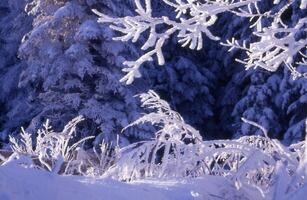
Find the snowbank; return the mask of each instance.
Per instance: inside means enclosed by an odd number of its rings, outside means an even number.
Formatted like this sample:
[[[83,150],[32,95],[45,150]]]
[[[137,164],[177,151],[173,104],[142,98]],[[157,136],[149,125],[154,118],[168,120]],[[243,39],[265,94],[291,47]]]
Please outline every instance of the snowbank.
[[[96,179],[74,176],[61,176],[47,172],[33,169],[27,169],[14,165],[8,165],[0,167],[0,200],[55,200],[106,200],[182,200],[205,199],[219,199],[223,198],[230,199],[248,199],[244,196],[245,191],[237,191],[232,184],[222,177],[207,176],[200,179],[186,180],[170,180],[166,181],[150,180],[146,180],[141,182],[125,183],[109,179]],[[252,199],[258,199],[255,195]]]

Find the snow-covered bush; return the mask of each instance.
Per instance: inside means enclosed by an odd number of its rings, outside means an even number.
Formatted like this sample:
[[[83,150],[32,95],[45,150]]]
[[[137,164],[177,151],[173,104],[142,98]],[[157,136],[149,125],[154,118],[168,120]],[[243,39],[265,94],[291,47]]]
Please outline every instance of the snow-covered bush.
[[[8,160],[0,156],[0,160],[5,160],[4,165],[14,162],[27,167],[34,167],[46,169],[55,173],[66,174],[75,174],[96,177],[111,177],[123,181],[133,181],[139,179],[153,178],[158,179],[166,179],[207,176],[206,175],[223,177],[239,190],[245,190],[251,197],[255,192],[265,199],[300,199],[306,190],[306,178],[307,174],[306,165],[306,146],[307,136],[305,141],[286,147],[278,140],[269,138],[269,133],[265,128],[254,122],[243,118],[244,122],[256,127],[262,131],[263,136],[245,136],[235,140],[220,140],[204,141],[199,132],[185,122],[179,114],[170,108],[169,104],[152,91],[140,95],[142,106],[152,111],[129,125],[122,132],[144,123],[153,124],[157,130],[152,140],[135,143],[120,149],[118,145],[113,146],[103,142],[99,149],[84,150],[77,145],[90,138],[86,138],[71,144],[76,128],[76,124],[81,121],[83,117],[78,117],[69,122],[61,132],[53,132],[47,120],[42,129],[38,131],[35,142],[32,142],[32,135],[22,130],[20,141],[11,137],[12,148],[14,153]]]
[[[76,168],[77,170],[77,174],[85,176],[94,177],[99,177],[104,176],[107,171],[117,162],[119,153],[119,148],[118,144],[116,145],[109,144],[104,141],[102,141],[102,143],[98,146],[100,147],[93,147],[92,149],[85,151],[82,148],[78,149],[77,156],[76,158],[72,160],[67,163],[67,166],[69,166],[67,173],[70,174],[76,174]],[[75,166],[73,167],[70,166]]]
[[[61,132],[57,132],[53,131],[48,119],[43,125],[43,128],[38,130],[36,135],[28,134],[22,127],[22,131],[20,135],[21,139],[19,140],[10,136],[11,147],[13,154],[6,158],[1,155],[0,159],[4,161],[3,165],[13,162],[30,167],[44,169],[54,173],[65,174],[79,175],[97,177],[101,176],[113,165],[117,158],[118,145],[111,145],[103,141],[98,147],[93,147],[93,149],[86,150],[80,147],[81,144],[87,140],[95,138],[92,135],[76,141],[75,137],[76,135],[76,127],[78,123],[84,120],[83,116],[78,116],[67,123],[67,124]]]
[[[129,125],[123,131],[133,126],[145,123],[150,123],[159,129],[155,134],[155,138],[150,141],[139,142],[123,148],[119,151],[121,155],[118,162],[113,166],[107,174],[110,176],[123,180],[130,181],[136,179],[150,177],[157,177],[161,178],[172,177],[177,177],[194,176],[194,169],[199,161],[197,155],[200,154],[200,149],[195,144],[199,143],[203,140],[198,131],[186,123],[178,113],[172,110],[167,102],[163,100],[153,91],[148,92],[140,95],[142,106],[146,108],[155,111],[145,115]]]
[[[306,192],[306,172],[302,170],[306,167],[305,158],[305,145],[307,140],[287,147],[281,144],[279,140],[269,138],[267,130],[256,123],[243,118],[243,121],[257,127],[263,131],[263,136],[244,136],[237,140],[231,140],[225,141],[221,140],[213,141],[205,141],[204,143],[211,147],[213,154],[218,155],[212,159],[214,166],[212,169],[213,174],[226,176],[230,180],[232,181],[237,189],[242,188],[248,189],[250,187],[259,192],[264,199],[300,199],[302,193]],[[210,154],[210,150],[206,149],[204,154],[206,157]]]
[[[301,142],[287,147],[280,143],[277,139],[269,139],[267,130],[256,123],[243,118],[244,122],[256,127],[262,131],[263,136],[245,136],[235,140],[223,140],[203,141],[198,132],[183,121],[179,114],[172,110],[166,102],[160,99],[158,95],[151,90],[148,93],[140,95],[143,106],[154,111],[146,114],[138,120],[129,125],[126,129],[139,124],[148,122],[156,125],[159,129],[155,134],[154,140],[140,142],[130,145],[119,150],[120,157],[116,163],[104,174],[120,180],[130,181],[147,178],[172,178],[197,177],[206,175],[223,176],[233,183],[236,188],[253,188],[253,190],[260,192],[263,197],[267,199],[278,199],[282,198],[286,199],[298,191],[304,190],[305,184],[304,179],[306,176],[304,169],[306,168],[304,150],[305,142]],[[276,191],[284,191],[283,195],[277,194]]]
[[[61,132],[58,133],[53,131],[48,119],[45,124],[44,122],[43,128],[38,130],[36,136],[26,132],[22,127],[21,135],[20,133],[21,140],[18,140],[12,137],[10,137],[11,146],[13,153],[8,162],[13,159],[20,156],[30,156],[33,161],[33,165],[37,167],[41,167],[55,173],[65,173],[71,166],[69,162],[73,159],[75,159],[79,147],[77,146],[86,140],[93,138],[92,136],[84,138],[72,144],[71,143],[76,131],[76,125],[84,119],[80,116],[70,121]],[[34,143],[33,141],[33,137],[35,137]],[[62,166],[67,165],[64,167]]]

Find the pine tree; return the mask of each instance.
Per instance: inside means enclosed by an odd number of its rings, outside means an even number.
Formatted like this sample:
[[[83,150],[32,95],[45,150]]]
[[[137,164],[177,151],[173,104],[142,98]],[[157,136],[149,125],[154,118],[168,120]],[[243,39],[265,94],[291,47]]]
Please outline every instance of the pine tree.
[[[27,103],[31,108],[35,108],[35,112],[30,113],[31,110],[25,110],[25,115],[31,115],[23,121],[30,123],[26,128],[30,131],[35,131],[46,118],[50,119],[56,130],[62,128],[65,123],[77,115],[83,115],[87,120],[81,124],[82,129],[80,137],[84,137],[88,135],[100,135],[96,138],[95,145],[104,139],[110,142],[116,140],[116,134],[120,133],[121,129],[140,115],[136,100],[132,96],[136,94],[136,89],[125,87],[118,81],[122,75],[120,58],[122,54],[126,56],[138,53],[128,45],[118,43],[111,40],[112,32],[103,30],[105,29],[96,22],[96,16],[92,13],[91,8],[98,8],[127,13],[129,3],[119,6],[112,1],[102,2],[96,1],[51,1],[35,0],[27,5],[27,13],[34,17],[33,28],[24,38],[19,49],[19,55],[27,64],[21,73],[18,85],[25,93]],[[11,118],[17,117],[21,112],[13,112]],[[127,143],[127,136],[123,135],[121,142]],[[146,135],[142,137],[151,137]]]
[[[27,111],[31,112],[26,103],[26,98],[23,90],[18,89],[19,76],[23,68],[27,65],[17,57],[17,53],[20,42],[24,34],[26,34],[30,29],[32,20],[24,11],[26,1],[22,0],[10,1],[4,0],[0,2],[0,142],[8,139],[7,136],[12,127],[19,127],[28,116],[22,115],[23,111]]]
[[[283,142],[287,144],[295,143],[304,139],[306,127],[305,120],[306,122],[307,98],[307,83],[306,79],[302,78],[295,80],[291,80],[290,77],[291,76],[288,71],[285,70],[283,80],[281,81],[280,88],[281,92],[280,94],[279,107],[283,112],[285,117],[283,122],[285,129],[285,133],[283,137]]]
[[[306,93],[305,89],[307,81],[305,77],[300,77],[294,80],[293,72],[286,67],[286,63],[282,65],[287,69],[281,70],[279,70],[273,74],[271,73],[249,70],[248,73],[240,72],[234,74],[232,80],[227,87],[233,90],[242,91],[241,95],[238,93],[236,98],[240,97],[233,110],[231,111],[233,119],[230,123],[233,127],[233,132],[238,138],[240,135],[253,134],[257,131],[249,125],[241,122],[240,115],[248,119],[254,120],[269,130],[272,137],[283,139],[284,142],[288,144],[296,142],[304,138],[304,121],[306,118],[306,112],[304,113],[306,109],[306,102],[303,100]],[[299,2],[291,4],[281,15],[281,19],[290,27],[294,27],[300,19],[303,19],[304,15],[301,10]],[[299,33],[295,35],[296,40],[298,41],[306,36],[306,31],[302,28]],[[306,69],[301,65],[297,65],[297,71],[304,75]],[[264,9],[278,9],[278,6],[267,5]],[[226,96],[225,101],[227,101]]]

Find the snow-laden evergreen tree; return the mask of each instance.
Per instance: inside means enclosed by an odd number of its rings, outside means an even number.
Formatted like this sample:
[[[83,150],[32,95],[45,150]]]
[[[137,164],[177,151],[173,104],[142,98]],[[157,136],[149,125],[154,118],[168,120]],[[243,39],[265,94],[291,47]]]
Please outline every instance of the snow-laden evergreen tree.
[[[117,43],[111,40],[113,33],[98,24],[95,16],[90,9],[97,8],[119,14],[129,14],[129,2],[120,5],[115,1],[86,1],[34,0],[26,5],[26,10],[28,14],[34,17],[32,30],[24,36],[19,49],[19,56],[27,63],[27,67],[23,68],[19,80],[18,87],[25,91],[27,105],[36,109],[30,113],[24,110],[24,115],[32,115],[24,121],[30,124],[26,126],[29,131],[35,131],[46,118],[50,119],[52,125],[57,129],[61,129],[67,121],[80,114],[86,118],[85,122],[81,123],[84,131],[80,136],[93,135],[98,135],[96,145],[104,138],[108,141],[115,141],[117,133],[132,120],[138,117],[139,110],[137,106],[137,102],[133,97],[135,89],[125,87],[118,81],[122,75],[121,70],[121,57],[138,53],[128,45]],[[9,111],[12,119],[22,113]],[[125,142],[125,138],[120,141]],[[142,137],[151,137],[146,135]]]
[[[254,134],[258,132],[250,125],[240,122],[239,116],[242,115],[246,118],[257,122],[268,129],[272,137],[276,137],[280,139],[284,139],[284,142],[289,144],[295,142],[304,138],[304,121],[307,116],[305,111],[306,109],[306,103],[303,98],[306,94],[306,89],[307,79],[302,76],[294,77],[298,73],[302,75],[306,72],[306,67],[299,63],[296,63],[297,68],[293,71],[286,67],[287,63],[282,64],[287,69],[283,70],[278,70],[274,74],[265,72],[261,70],[257,71],[250,70],[246,73],[239,72],[234,74],[231,81],[227,87],[231,91],[242,91],[242,93],[237,95],[237,101],[233,110],[229,110],[234,118],[233,124],[236,135]],[[282,21],[290,27],[295,26],[298,21],[304,19],[304,14],[300,7],[299,2],[292,2],[281,15]],[[306,38],[306,31],[302,27],[299,34],[295,34],[296,41],[299,41]],[[223,98],[226,103],[228,101],[229,95],[233,96],[233,94],[229,93]],[[262,9],[268,9],[272,5],[269,4]],[[277,9],[278,5],[272,7],[272,10]],[[245,34],[243,38],[248,36]],[[294,81],[291,79],[296,78]]]
[[[8,140],[7,136],[11,130],[10,127],[19,127],[25,120],[32,116],[26,116],[23,112],[31,113],[33,110],[27,106],[25,94],[26,92],[18,87],[19,76],[23,68],[26,68],[26,63],[17,58],[17,52],[23,36],[25,34],[31,29],[31,23],[32,19],[23,11],[27,1],[23,0],[16,0],[12,1],[8,0],[2,0],[0,3],[0,147],[3,140]]]
[[[306,79],[302,78],[296,79],[298,80],[293,80],[289,81],[289,77],[291,76],[288,71],[285,71],[283,79],[281,82],[279,95],[281,96],[279,103],[279,109],[282,109],[284,116],[282,123],[286,123],[283,125],[287,128],[284,129],[285,133],[283,140],[286,144],[293,143],[299,141],[303,139],[307,129],[305,121],[306,121],[307,99],[307,83]]]
[[[279,115],[277,102],[274,101],[279,91],[278,83],[280,82],[280,78],[276,75],[271,76],[266,72],[258,71],[251,74],[248,81],[245,94],[241,100],[237,102],[232,114],[236,121],[240,121],[239,115],[247,119],[257,122],[267,129],[271,135],[269,137],[282,137],[278,134],[282,133],[280,118],[277,116]],[[240,127],[240,129],[236,132],[235,136],[248,135],[260,135],[262,134],[260,130],[254,129],[251,125],[243,123]]]

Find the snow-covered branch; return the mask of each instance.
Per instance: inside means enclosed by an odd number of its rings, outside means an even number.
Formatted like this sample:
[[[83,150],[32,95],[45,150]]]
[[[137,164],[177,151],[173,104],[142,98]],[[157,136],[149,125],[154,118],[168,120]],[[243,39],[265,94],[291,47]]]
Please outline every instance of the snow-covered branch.
[[[272,23],[271,27],[263,28],[261,31],[253,33],[258,37],[259,37],[259,41],[252,43],[247,47],[245,43],[241,45],[234,39],[226,41],[228,43],[223,45],[231,47],[230,51],[235,48],[239,48],[245,50],[247,54],[247,58],[243,60],[238,60],[239,62],[244,63],[247,69],[252,68],[260,67],[273,72],[277,70],[284,63],[291,71],[293,75],[293,78],[299,77],[304,75],[295,70],[294,65],[300,64],[305,65],[307,64],[306,59],[306,53],[307,39],[305,38],[297,40],[297,35],[302,31],[306,32],[307,30],[306,26],[307,22],[307,18],[301,18],[298,22],[293,28],[286,27],[280,22]],[[295,56],[299,56],[302,57],[300,62],[295,62]]]
[[[142,64],[148,61],[152,61],[154,56],[157,56],[159,66],[165,63],[164,57],[162,52],[162,48],[166,40],[172,35],[177,32],[178,41],[181,45],[183,47],[189,46],[190,49],[195,49],[200,50],[203,46],[203,35],[205,35],[212,40],[219,40],[220,38],[214,35],[209,29],[216,22],[218,14],[229,11],[234,12],[239,15],[243,15],[249,13],[249,16],[254,16],[255,14],[243,11],[242,7],[257,7],[256,4],[259,0],[225,0],[213,1],[209,0],[201,1],[195,0],[177,1],[164,0],[162,1],[172,7],[177,14],[176,19],[171,19],[167,16],[157,17],[152,17],[151,0],[145,0],[145,8],[140,0],[135,0],[137,16],[128,16],[121,18],[112,18],[96,10],[92,11],[99,16],[99,23],[111,23],[110,28],[124,35],[117,37],[113,39],[125,42],[130,40],[134,42],[138,41],[141,35],[147,31],[149,35],[142,47],[144,51],[149,50],[136,61],[127,61],[124,63],[127,67],[122,70],[127,73],[121,80],[121,82],[126,82],[126,84],[130,84],[137,78],[141,76],[139,69]],[[165,31],[161,33],[157,30],[158,25],[165,27]]]

